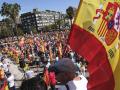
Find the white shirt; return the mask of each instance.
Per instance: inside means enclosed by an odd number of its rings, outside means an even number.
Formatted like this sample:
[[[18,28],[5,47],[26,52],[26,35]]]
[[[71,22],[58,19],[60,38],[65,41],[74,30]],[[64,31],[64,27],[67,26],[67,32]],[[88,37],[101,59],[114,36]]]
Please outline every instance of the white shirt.
[[[48,62],[46,66],[48,69],[51,64],[50,63],[50,59],[48,59]]]
[[[56,57],[56,61],[60,60],[59,59],[59,57]]]
[[[27,71],[26,70],[26,74],[27,78],[31,78],[35,76],[33,74],[35,73],[31,70]]]
[[[9,60],[9,58],[5,58],[3,62],[8,65],[9,65],[10,58]]]
[[[70,90],[87,90],[87,85],[88,81],[87,80],[84,76],[80,75],[79,77],[81,77],[81,80],[77,80],[69,81],[67,84]],[[66,90],[68,89],[64,86],[60,86],[62,87],[58,88],[58,90]]]
[[[3,68],[5,72],[8,72],[9,71],[8,66],[7,64],[3,64]]]

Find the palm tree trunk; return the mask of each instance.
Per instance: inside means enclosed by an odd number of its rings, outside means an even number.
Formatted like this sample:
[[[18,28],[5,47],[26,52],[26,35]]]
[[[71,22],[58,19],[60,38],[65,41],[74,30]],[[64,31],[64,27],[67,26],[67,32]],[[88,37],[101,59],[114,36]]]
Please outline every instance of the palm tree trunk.
[[[60,24],[62,23],[59,23],[59,31],[60,29],[61,24],[60,26]]]
[[[16,36],[17,38],[17,42],[19,39],[18,38],[17,30],[17,26],[15,22],[13,24],[13,28],[14,36]]]

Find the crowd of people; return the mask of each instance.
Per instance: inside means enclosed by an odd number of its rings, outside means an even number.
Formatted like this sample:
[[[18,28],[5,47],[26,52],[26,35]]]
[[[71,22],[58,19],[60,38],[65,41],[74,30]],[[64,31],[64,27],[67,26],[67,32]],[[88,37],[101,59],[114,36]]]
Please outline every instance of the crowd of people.
[[[83,57],[80,56],[76,53],[72,51],[70,47],[67,43],[67,42],[69,31],[67,30],[63,31],[49,32],[42,32],[38,34],[32,35],[27,35],[27,34],[23,36],[6,38],[7,39],[2,39],[0,45],[0,54],[1,52],[0,59],[0,84],[0,90],[6,90],[1,88],[5,87],[6,85],[3,85],[6,83],[8,87],[9,89],[7,90],[15,90],[14,78],[15,78],[13,74],[10,72],[9,71],[9,63],[6,62],[6,58],[7,59],[14,61],[16,65],[22,69],[25,73],[28,73],[28,75],[23,82],[21,86],[21,90],[47,90],[49,85],[51,86],[52,90],[56,90],[55,87],[56,89],[55,85],[59,82],[67,87],[68,87],[67,84],[68,83],[72,84],[74,82],[75,84],[76,85],[82,83],[82,82],[76,82],[76,80],[83,80],[83,84],[85,83],[86,84],[87,83],[87,79],[85,79],[85,77],[87,78],[89,77],[87,73],[86,75],[87,69],[87,64],[88,64]],[[41,69],[39,68],[42,67],[44,68],[43,72],[43,76],[41,76],[38,72],[38,75],[34,77],[30,74],[32,73],[30,69],[31,66],[35,66],[37,69]],[[49,77],[50,79],[50,74],[53,80],[50,82],[53,82],[53,85],[49,83],[48,85],[48,82],[45,77],[47,76],[46,72],[49,73]],[[72,88],[67,90],[79,90],[77,86],[76,87],[73,86],[68,88]],[[61,78],[65,80],[67,81],[64,81],[58,80],[62,77],[66,77],[64,76],[68,75],[67,79]],[[32,87],[30,88],[35,88],[33,89],[28,89],[31,87],[28,86],[34,86],[36,87]],[[36,85],[32,84],[29,83],[36,83]],[[60,90],[65,90],[67,89],[57,89]],[[67,59],[63,59],[65,58],[69,58],[69,60]],[[72,80],[73,80],[73,82],[68,82]],[[40,86],[43,85],[44,87]],[[68,66],[67,64],[68,61]],[[70,66],[72,67],[67,67]],[[62,69],[62,74],[61,72]],[[81,75],[83,76],[78,76]],[[40,81],[35,81],[38,80]],[[83,89],[86,90],[88,89]]]
[[[1,58],[0,63],[0,90],[15,90],[15,81],[14,83],[15,78],[13,74],[9,71],[9,67],[10,63],[6,61],[9,59],[10,61],[10,59],[5,56],[0,55]]]

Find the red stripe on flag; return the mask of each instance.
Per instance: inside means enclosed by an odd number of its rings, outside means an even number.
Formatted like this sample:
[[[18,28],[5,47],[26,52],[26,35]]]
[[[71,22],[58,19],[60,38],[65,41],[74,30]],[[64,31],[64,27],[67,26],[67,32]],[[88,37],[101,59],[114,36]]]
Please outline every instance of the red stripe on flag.
[[[79,54],[83,56],[89,63],[88,68],[89,74],[90,72],[90,77],[88,83],[89,81],[88,86],[88,90],[114,90],[115,84],[114,78],[113,74],[112,69],[109,62],[106,51],[104,47],[100,41],[93,35],[85,30],[84,30],[78,26],[77,25],[73,25],[72,28],[72,30],[69,36],[69,41],[68,41],[73,51],[75,51]]]
[[[98,36],[101,32],[101,28],[102,29],[104,25],[104,21],[102,19],[102,21],[97,32],[98,32]]]
[[[107,24],[104,24],[103,29],[102,27],[102,31],[100,35],[100,36],[104,36],[105,32],[107,29]]]

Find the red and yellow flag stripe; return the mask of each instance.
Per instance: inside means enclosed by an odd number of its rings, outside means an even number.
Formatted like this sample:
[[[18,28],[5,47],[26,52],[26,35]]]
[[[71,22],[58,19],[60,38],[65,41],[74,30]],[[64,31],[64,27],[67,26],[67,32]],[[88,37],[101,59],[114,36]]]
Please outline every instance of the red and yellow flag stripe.
[[[120,59],[119,36],[120,29],[119,24],[119,19],[118,19],[120,11],[119,5],[119,1],[111,0],[80,0],[80,5],[79,5],[77,14],[75,18],[74,24],[73,24],[71,32],[69,36],[69,43],[72,49],[81,55],[89,62],[88,69],[90,76],[88,84],[88,90],[120,90]],[[96,12],[98,11],[102,11],[102,13],[100,12]]]

